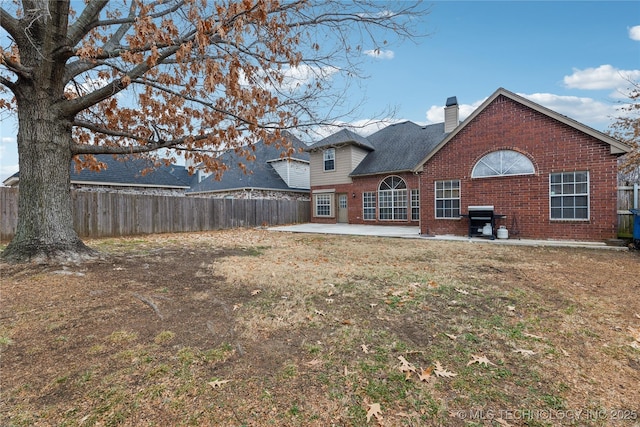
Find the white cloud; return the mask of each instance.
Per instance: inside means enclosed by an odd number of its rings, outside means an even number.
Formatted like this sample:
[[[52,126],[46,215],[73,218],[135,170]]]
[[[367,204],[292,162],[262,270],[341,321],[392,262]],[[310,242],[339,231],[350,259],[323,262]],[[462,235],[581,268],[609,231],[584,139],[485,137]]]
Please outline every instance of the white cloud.
[[[314,128],[311,135],[306,135],[311,138],[309,142],[314,143],[345,128],[350,130],[359,135],[366,137],[392,124],[407,121],[403,119],[390,119],[365,119],[348,122],[336,122],[331,125],[319,126]],[[304,136],[298,135],[297,136],[305,140]]]
[[[440,106],[434,105],[429,108],[426,113],[427,124],[439,123],[444,122],[444,106]],[[485,98],[475,102],[471,104],[459,104],[459,116],[460,122],[464,120],[484,102],[487,99]]]
[[[636,70],[623,70],[617,69],[610,65],[606,64],[595,68],[589,68],[582,70],[578,69],[574,69],[572,74],[564,77],[563,81],[566,87],[573,89],[596,90],[602,90],[613,89],[617,92],[623,91],[629,84],[629,80],[637,81],[640,77],[640,69]]]
[[[612,102],[601,102],[588,97],[564,96],[547,93],[536,93],[532,94],[519,94],[519,95],[561,114],[565,115],[584,124],[600,129],[609,124],[612,116],[616,115],[618,106]]]
[[[640,41],[640,25],[639,25],[629,28],[628,34],[629,32],[629,38],[635,41]]]
[[[371,57],[378,59],[389,60],[393,59],[395,55],[394,51],[390,50],[385,50],[376,49],[372,50],[368,50],[364,51],[365,54]]]
[[[601,102],[588,97],[565,96],[548,93],[542,93],[524,94],[520,93],[519,95],[556,112],[569,117],[582,123],[600,130],[604,130],[611,122],[611,118],[619,115],[619,105],[614,102]],[[440,123],[444,121],[444,106],[434,105],[427,110],[426,115],[427,123],[431,124],[436,123]],[[459,116],[461,121],[465,120],[468,116],[476,110],[486,99],[485,97],[470,104],[460,104]]]
[[[316,67],[305,64],[295,67],[284,67],[280,70],[271,70],[272,73],[279,74],[282,79],[282,83],[277,89],[290,92],[294,92],[301,88],[303,88],[314,81],[321,80],[327,80],[340,71],[338,68],[330,66],[320,67]]]

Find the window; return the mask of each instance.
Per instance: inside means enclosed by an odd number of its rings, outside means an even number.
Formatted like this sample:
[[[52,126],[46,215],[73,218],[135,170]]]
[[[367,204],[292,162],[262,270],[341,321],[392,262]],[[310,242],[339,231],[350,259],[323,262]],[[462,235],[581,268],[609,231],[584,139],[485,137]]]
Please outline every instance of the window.
[[[322,217],[328,217],[332,215],[332,207],[333,193],[328,193],[324,194],[315,194],[315,216]]]
[[[407,189],[405,181],[399,177],[395,176],[391,176],[382,181],[379,187],[378,193],[379,207],[379,220],[407,220]]]
[[[341,194],[338,198],[338,205],[340,209],[347,209],[347,195],[345,194]]]
[[[587,171],[577,172],[554,173],[550,175],[550,197],[551,219],[568,220],[585,220],[589,219],[589,175]]]
[[[460,217],[460,180],[448,180],[446,181],[435,181],[435,206],[436,218],[456,218]]]
[[[334,147],[329,149],[325,150],[323,154],[324,164],[324,171],[331,171],[335,170],[335,151]]]
[[[363,220],[376,220],[376,192],[363,192]]]
[[[472,178],[477,178],[501,176],[523,175],[535,173],[533,163],[524,155],[515,151],[509,150],[501,150],[487,154],[478,161],[474,167],[472,173]]]
[[[416,221],[420,220],[420,211],[419,204],[420,206],[419,194],[419,190],[417,189],[412,189],[410,194],[411,196],[411,220]]]

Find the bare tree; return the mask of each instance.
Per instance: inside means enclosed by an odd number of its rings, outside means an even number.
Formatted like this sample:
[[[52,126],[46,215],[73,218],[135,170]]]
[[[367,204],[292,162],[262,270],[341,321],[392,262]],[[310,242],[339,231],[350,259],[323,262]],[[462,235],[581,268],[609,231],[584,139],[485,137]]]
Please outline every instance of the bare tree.
[[[8,43],[0,47],[0,87],[4,92],[0,108],[17,112],[20,179],[19,216],[16,236],[2,254],[5,259],[16,260],[79,257],[92,253],[73,231],[70,188],[70,164],[97,169],[103,167],[92,155],[108,153],[148,157],[156,161],[171,160],[177,155],[204,165],[211,171],[222,173],[227,166],[219,163],[217,155],[221,149],[234,149],[250,162],[252,158],[251,143],[261,139],[268,143],[281,144],[285,155],[290,148],[281,139],[282,130],[304,130],[318,124],[332,122],[345,103],[343,86],[361,77],[360,61],[363,49],[381,49],[390,40],[396,42],[421,36],[415,27],[428,11],[416,3],[355,0],[348,3],[335,0],[314,1],[242,0],[211,1],[189,0],[122,1],[94,0],[72,3],[83,8],[73,11],[69,0],[25,0],[0,7],[0,24]]]
[[[640,183],[640,83],[629,80],[630,86],[627,96],[628,102],[623,103],[619,110],[620,114],[611,126],[609,132],[610,135],[632,147],[632,151],[621,158],[619,172],[619,182],[624,183]]]

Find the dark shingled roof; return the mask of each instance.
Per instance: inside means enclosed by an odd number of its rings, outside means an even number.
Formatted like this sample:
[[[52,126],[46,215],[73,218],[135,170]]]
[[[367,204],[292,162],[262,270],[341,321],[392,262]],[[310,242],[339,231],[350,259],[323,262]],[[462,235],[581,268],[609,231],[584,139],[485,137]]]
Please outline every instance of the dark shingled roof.
[[[116,184],[141,186],[166,187],[180,187],[184,188],[189,187],[192,178],[188,173],[184,166],[174,165],[165,166],[164,164],[154,168],[153,163],[147,159],[141,159],[129,158],[123,161],[127,157],[103,154],[95,156],[97,160],[107,165],[107,169],[102,170],[98,172],[85,169],[78,172],[72,162],[71,167],[71,182],[93,182],[101,184]],[[142,172],[146,169],[150,169],[150,171],[144,174]]]
[[[211,192],[233,190],[247,188],[283,190],[292,190],[280,176],[268,161],[280,159],[281,150],[273,145],[266,145],[261,141],[256,144],[254,154],[257,158],[252,162],[242,159],[232,150],[221,155],[222,162],[228,166],[229,170],[225,171],[220,181],[215,179],[215,173],[199,183],[195,184],[186,193],[192,193]],[[286,136],[297,151],[290,158],[309,161],[309,154],[305,150],[308,146],[292,135]],[[244,173],[237,163],[242,163],[246,165],[247,173]],[[307,191],[309,189],[299,189]]]
[[[407,171],[413,170],[446,136],[444,132],[444,122],[425,126],[421,126],[409,121],[395,124],[386,127],[367,137],[367,139],[375,149],[369,153],[350,175],[352,176]]]
[[[313,151],[326,147],[332,147],[349,144],[354,144],[369,150],[374,150],[374,148],[368,139],[347,129],[343,129],[331,135],[330,135],[309,147],[308,150]]]
[[[108,154],[94,155],[98,161],[105,164],[107,168],[100,171],[94,171],[86,169],[77,172],[74,162],[70,164],[71,183],[92,183],[98,185],[150,187],[181,188],[188,188],[194,178],[188,172],[184,166],[172,164],[168,166],[162,164],[155,167],[149,159],[138,159]],[[19,170],[4,182],[12,178],[20,178]],[[143,174],[144,170],[149,170]]]

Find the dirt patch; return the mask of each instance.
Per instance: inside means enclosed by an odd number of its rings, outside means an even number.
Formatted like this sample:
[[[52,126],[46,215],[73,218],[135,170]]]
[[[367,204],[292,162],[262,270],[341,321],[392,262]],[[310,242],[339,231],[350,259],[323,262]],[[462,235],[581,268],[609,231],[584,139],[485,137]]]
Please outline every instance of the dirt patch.
[[[78,265],[34,266],[2,265],[0,320],[1,378],[0,425],[359,425],[377,423],[387,425],[494,425],[638,425],[640,369],[640,279],[639,253],[604,250],[517,247],[365,237],[304,235],[251,230],[96,240],[87,243],[104,254],[102,259]],[[381,413],[367,413],[373,403],[381,403]],[[436,375],[439,367],[454,375]]]

